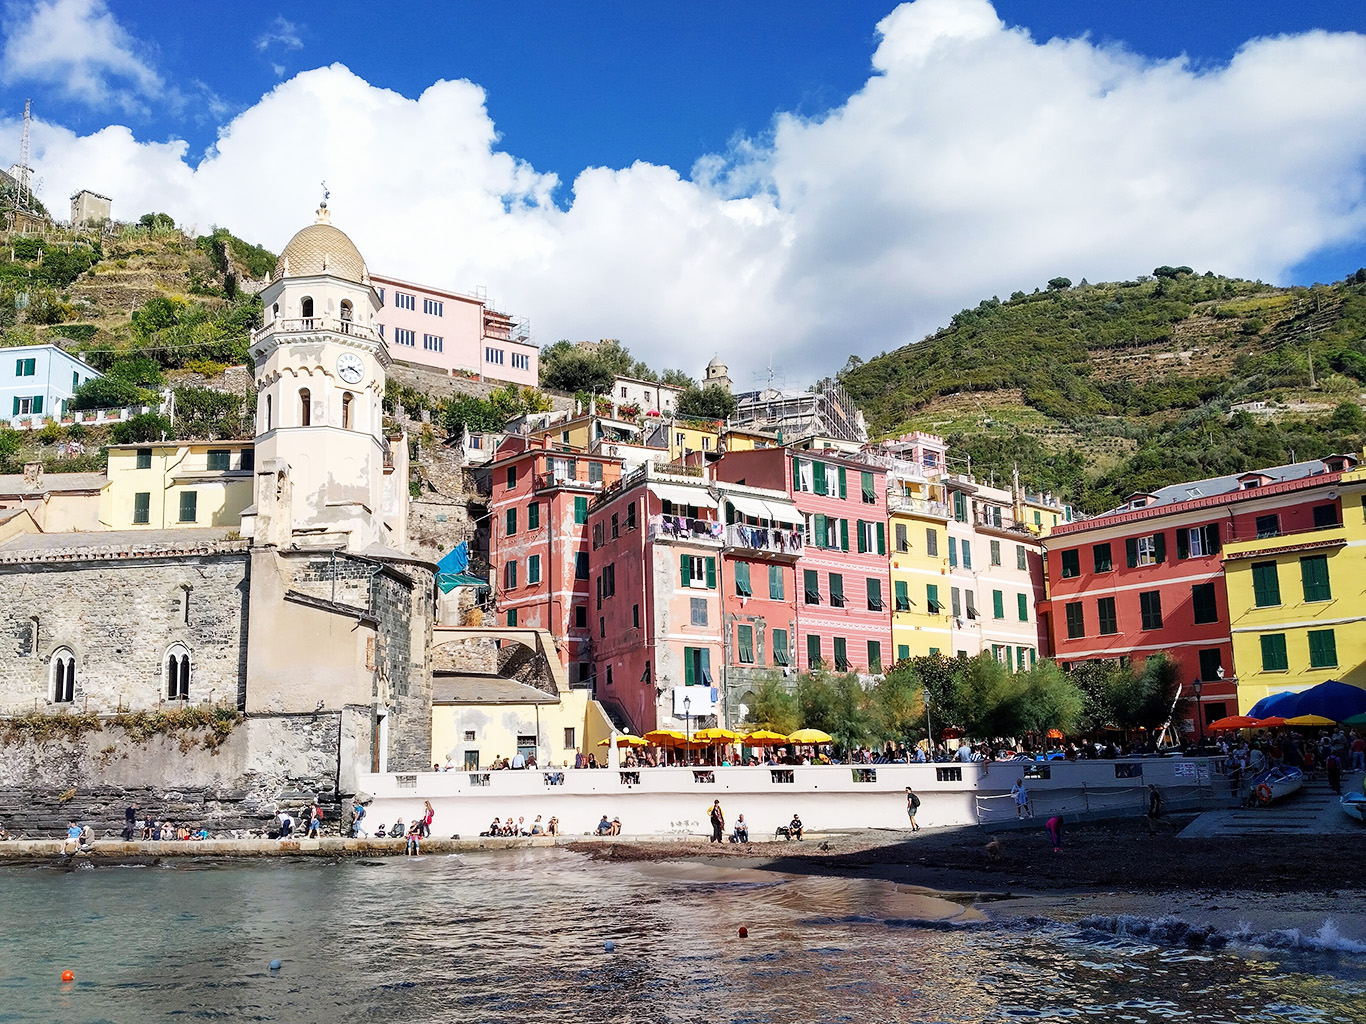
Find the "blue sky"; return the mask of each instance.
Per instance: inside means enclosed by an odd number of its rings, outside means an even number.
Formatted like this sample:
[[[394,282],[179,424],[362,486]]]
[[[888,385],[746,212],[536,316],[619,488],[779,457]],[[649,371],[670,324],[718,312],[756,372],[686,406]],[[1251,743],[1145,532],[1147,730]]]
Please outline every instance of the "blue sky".
[[[414,103],[436,81],[467,79],[482,89],[484,121],[460,102],[417,124],[421,133],[374,156],[376,178],[347,181],[345,167],[330,170],[340,189],[385,188],[385,169],[436,158],[424,152],[441,132],[488,134],[488,166],[473,187],[500,195],[505,213],[522,204],[541,209],[549,231],[574,222],[580,192],[609,182],[587,168],[629,169],[639,161],[697,182],[696,161],[721,180],[712,191],[727,201],[774,194],[772,211],[720,206],[728,225],[741,215],[768,231],[767,216],[788,214],[811,188],[848,189],[821,208],[826,223],[886,225],[888,260],[912,268],[923,254],[898,252],[893,230],[926,231],[971,196],[893,215],[841,210],[857,201],[885,146],[842,162],[838,180],[819,166],[822,144],[795,139],[805,162],[795,174],[784,173],[785,142],[774,137],[775,116],[811,134],[822,120],[864,122],[864,133],[899,130],[894,104],[923,105],[936,88],[972,103],[1002,103],[997,84],[1019,74],[1035,82],[1057,70],[1052,38],[1089,40],[1066,51],[1073,79],[1098,60],[1111,64],[1095,81],[1128,80],[1173,104],[1160,141],[1200,168],[1219,153],[1190,154],[1181,124],[1181,105],[1206,118],[1220,102],[1235,102],[1248,135],[1255,134],[1263,79],[1245,88],[1234,74],[1218,97],[1190,98],[1217,78],[1251,38],[1366,31],[1366,5],[1357,0],[1324,3],[998,0],[993,9],[1005,27],[983,27],[984,0],[921,0],[896,20],[896,42],[933,34],[942,74],[919,60],[874,68],[875,53],[894,51],[877,26],[895,7],[888,2],[519,3],[362,4],[353,2],[216,4],[154,0],[106,6],[101,0],[14,0],[5,7],[6,60],[0,70],[0,126],[9,125],[30,95],[40,121],[61,134],[40,173],[65,188],[73,163],[89,174],[91,159],[72,156],[82,145],[109,155],[116,140],[88,141],[112,124],[129,129],[124,165],[148,159],[147,174],[168,174],[167,196],[192,173],[197,201],[210,191],[200,160],[235,118],[234,134],[272,109],[278,118],[262,136],[292,131],[284,111],[317,68],[340,62],[363,85],[356,102],[390,89]],[[1336,208],[1315,210],[1320,225],[1275,245],[1241,236],[1219,246],[1184,245],[1179,235],[1152,242],[1157,262],[1203,262],[1209,269],[1294,283],[1336,279],[1366,263],[1366,229],[1331,224],[1361,214],[1362,153],[1316,153],[1317,136],[1300,166],[1279,168],[1276,187],[1329,165],[1320,189],[1341,194]],[[1129,268],[1119,247],[1102,253],[1092,238],[1048,239],[1048,264],[1077,279],[1143,272],[1151,255],[1139,244]],[[915,329],[991,290],[1034,286],[1024,261],[1016,275],[963,273],[960,288],[938,281],[921,298]],[[765,286],[819,292],[812,279],[837,280],[851,272],[851,259],[827,268],[792,258]],[[928,146],[953,151],[952,127],[933,117],[916,126],[900,157],[915,163]],[[512,257],[486,256],[504,270],[482,274],[523,305],[537,305]],[[1223,209],[1259,209],[1271,231],[1276,197],[1267,182],[1253,182]],[[226,197],[215,207],[187,200],[177,214],[250,225]],[[1322,110],[1339,71],[1328,58],[1321,80],[1305,83],[1305,103]],[[42,51],[41,20],[58,39],[76,40],[82,59]],[[1184,54],[1188,62],[1179,88],[1168,89],[1159,65]],[[376,229],[359,229],[389,264],[399,244]],[[1343,83],[1348,109],[1330,113],[1350,121],[1361,79],[1348,70]],[[1038,225],[994,242],[1007,248],[1038,244]],[[167,140],[185,141],[176,165],[150,163]],[[608,315],[597,331],[577,312],[563,330],[617,334]],[[891,318],[899,304],[888,292],[859,297]],[[856,264],[863,244],[835,234],[821,241],[826,252],[847,245]],[[771,231],[784,247],[804,233],[799,223]],[[616,175],[609,187],[630,194],[643,176]],[[1282,218],[1313,205],[1304,195],[1285,200]],[[442,274],[476,274],[471,258],[442,268]],[[673,186],[656,175],[648,185],[657,203]],[[289,233],[270,224],[261,240],[277,247]],[[1022,47],[1005,30],[1027,28],[1034,44]],[[1224,146],[1231,162],[1247,162],[1238,140]],[[1027,203],[1008,178],[995,191]],[[832,128],[823,145],[855,145]],[[1122,191],[1142,197],[1148,184],[1134,180]],[[498,165],[499,154],[516,161],[517,172]],[[906,89],[890,86],[905,66]],[[1314,132],[1336,131],[1327,115]],[[1119,171],[1097,166],[1088,180]],[[980,48],[969,57],[959,38]],[[1029,149],[1027,132],[1011,144]],[[751,236],[726,243],[758,245]],[[660,253],[661,266],[680,256]]]

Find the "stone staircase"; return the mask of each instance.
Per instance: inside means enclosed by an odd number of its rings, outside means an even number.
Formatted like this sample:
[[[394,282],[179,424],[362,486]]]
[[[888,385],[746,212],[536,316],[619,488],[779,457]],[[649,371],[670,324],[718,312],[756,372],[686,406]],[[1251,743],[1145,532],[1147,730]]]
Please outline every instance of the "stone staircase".
[[[1184,837],[1267,834],[1317,834],[1358,832],[1363,830],[1363,824],[1341,812],[1338,795],[1333,793],[1324,778],[1320,775],[1305,783],[1299,791],[1266,807],[1232,808],[1208,811],[1198,817],[1179,834]],[[1362,773],[1344,775],[1342,782],[1342,793],[1362,790]]]

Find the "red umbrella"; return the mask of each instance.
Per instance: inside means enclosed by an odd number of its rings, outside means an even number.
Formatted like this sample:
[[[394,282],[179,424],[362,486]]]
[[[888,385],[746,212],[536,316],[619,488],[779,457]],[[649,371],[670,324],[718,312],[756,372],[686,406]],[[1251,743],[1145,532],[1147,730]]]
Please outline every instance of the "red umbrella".
[[[1246,716],[1236,715],[1224,717],[1208,724],[1205,728],[1210,732],[1248,728],[1255,728],[1259,726],[1260,720]]]
[[[1277,716],[1273,716],[1264,719],[1256,720],[1256,724],[1251,728],[1269,728],[1280,727],[1286,725],[1288,721],[1283,717]]]

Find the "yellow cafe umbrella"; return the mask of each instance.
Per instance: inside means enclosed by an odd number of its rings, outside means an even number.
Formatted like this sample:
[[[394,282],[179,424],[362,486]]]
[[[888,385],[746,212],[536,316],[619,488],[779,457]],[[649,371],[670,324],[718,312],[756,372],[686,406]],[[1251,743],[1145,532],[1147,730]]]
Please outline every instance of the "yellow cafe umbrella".
[[[798,744],[819,744],[832,742],[832,737],[825,732],[815,729],[808,728],[798,730],[788,736],[788,741]]]
[[[757,730],[744,736],[742,741],[746,746],[759,747],[787,744],[788,740],[787,736],[768,730]]]
[[[647,741],[643,738],[628,734],[622,734],[617,736],[617,747],[643,747],[648,745]],[[606,747],[610,745],[610,738],[599,741],[597,745]]]
[[[646,743],[658,746],[671,746],[675,744],[684,742],[685,738],[684,733],[676,730],[659,729],[648,732],[642,737]]]
[[[707,743],[732,743],[740,739],[738,734],[728,729],[718,727],[699,730],[692,734],[693,740]]]
[[[1326,726],[1335,724],[1334,720],[1319,715],[1308,714],[1285,719],[1286,725],[1305,726]]]

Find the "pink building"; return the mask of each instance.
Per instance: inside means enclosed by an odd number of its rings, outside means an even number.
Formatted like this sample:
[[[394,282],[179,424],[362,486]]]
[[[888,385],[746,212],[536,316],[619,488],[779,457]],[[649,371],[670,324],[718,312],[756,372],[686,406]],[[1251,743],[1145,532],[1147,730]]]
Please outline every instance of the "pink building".
[[[606,490],[590,510],[592,597],[590,616],[597,699],[621,713],[638,735],[656,728],[696,729],[714,721],[724,654],[722,639],[721,563],[724,534],[716,499],[697,470],[647,463],[624,477],[619,487]],[[685,720],[683,698],[688,698],[688,716]]]
[[[802,670],[822,665],[836,670],[878,673],[891,664],[891,624],[887,546],[886,469],[835,451],[795,451],[787,448],[728,452],[713,467],[716,480],[787,492],[804,519],[805,547],[797,566],[797,657]]]
[[[586,533],[590,501],[620,480],[620,461],[561,449],[544,439],[515,436],[507,438],[486,470],[491,474],[490,573],[500,625],[548,629],[560,644],[561,659],[573,685],[591,682],[590,651],[590,559]]]
[[[491,309],[482,298],[372,274],[370,281],[382,303],[375,320],[393,358],[450,373],[458,371],[475,373],[486,379],[533,386],[538,383],[539,353],[524,327],[507,314]]]

